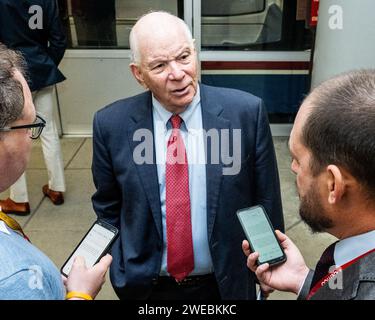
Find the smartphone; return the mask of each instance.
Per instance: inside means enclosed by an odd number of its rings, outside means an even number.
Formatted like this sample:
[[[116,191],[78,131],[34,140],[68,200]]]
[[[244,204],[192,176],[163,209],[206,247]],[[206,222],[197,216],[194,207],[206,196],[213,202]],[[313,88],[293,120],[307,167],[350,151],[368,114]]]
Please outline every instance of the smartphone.
[[[85,258],[86,266],[91,267],[97,263],[109,250],[111,246],[116,238],[118,234],[118,229],[115,227],[103,221],[97,220],[92,226],[80,242],[66,261],[61,268],[61,272],[64,276],[68,277],[72,267],[74,260],[76,256],[81,256]]]
[[[237,215],[244,231],[252,252],[259,252],[259,257],[257,263],[258,265],[268,263],[271,265],[276,265],[286,261],[286,256],[278,240],[273,227],[264,208],[259,205],[257,206],[241,209],[237,211]]]

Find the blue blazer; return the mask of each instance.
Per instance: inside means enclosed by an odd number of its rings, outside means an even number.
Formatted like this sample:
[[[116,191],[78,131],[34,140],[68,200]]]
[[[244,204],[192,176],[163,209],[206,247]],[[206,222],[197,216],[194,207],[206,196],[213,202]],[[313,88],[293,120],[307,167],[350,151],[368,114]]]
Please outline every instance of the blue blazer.
[[[112,248],[113,261],[110,273],[112,285],[120,298],[133,299],[145,299],[150,294],[152,279],[157,278],[161,267],[163,243],[161,209],[156,164],[137,165],[133,160],[133,150],[141,142],[133,141],[133,133],[139,129],[147,129],[153,132],[152,101],[150,92],[146,92],[114,103],[95,113],[93,133],[93,160],[92,169],[94,181],[97,190],[92,199],[94,209],[98,217],[120,228],[120,236]],[[261,99],[247,93],[237,90],[200,85],[203,127],[207,131],[211,129],[242,129],[241,171],[236,175],[222,175],[223,163],[206,165],[207,193],[207,231],[210,250],[216,279],[223,299],[255,299],[255,278],[246,265],[246,258],[242,251],[241,244],[245,236],[236,215],[236,210],[261,203],[265,207],[275,228],[283,230],[284,226],[281,203],[278,172],[272,138],[266,112]],[[210,144],[207,143],[207,154],[210,155]]]
[[[57,4],[55,0],[0,0],[0,41],[10,48],[20,51],[23,55],[27,63],[28,81],[31,91],[38,90],[65,80],[63,74],[59,71],[57,67],[62,59],[67,45],[65,35],[61,25]],[[38,5],[42,8],[43,16],[43,22],[42,29],[31,29],[29,26],[29,19],[34,16],[35,12],[29,14],[29,8],[34,5]]]

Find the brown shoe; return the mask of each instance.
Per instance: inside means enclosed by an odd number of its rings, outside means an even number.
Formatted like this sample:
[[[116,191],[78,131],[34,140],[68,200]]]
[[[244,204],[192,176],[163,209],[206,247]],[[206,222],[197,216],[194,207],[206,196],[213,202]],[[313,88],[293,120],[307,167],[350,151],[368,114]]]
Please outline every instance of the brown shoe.
[[[60,205],[64,203],[64,201],[63,192],[57,191],[56,191],[49,189],[48,185],[44,185],[42,189],[44,195],[50,199],[54,205]]]
[[[0,204],[2,212],[7,213],[19,215],[26,215],[30,214],[30,207],[28,202],[20,203],[15,202],[9,198],[5,199],[7,200],[0,200]]]

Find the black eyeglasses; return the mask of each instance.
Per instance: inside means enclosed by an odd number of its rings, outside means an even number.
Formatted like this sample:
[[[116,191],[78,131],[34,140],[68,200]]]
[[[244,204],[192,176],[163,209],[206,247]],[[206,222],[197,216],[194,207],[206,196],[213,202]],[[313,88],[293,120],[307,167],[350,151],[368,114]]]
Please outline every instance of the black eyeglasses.
[[[38,139],[44,128],[46,124],[46,122],[43,118],[38,115],[36,115],[36,118],[33,124],[24,125],[9,127],[0,128],[0,132],[8,132],[12,130],[21,129],[31,129],[31,134],[30,138],[33,139]]]

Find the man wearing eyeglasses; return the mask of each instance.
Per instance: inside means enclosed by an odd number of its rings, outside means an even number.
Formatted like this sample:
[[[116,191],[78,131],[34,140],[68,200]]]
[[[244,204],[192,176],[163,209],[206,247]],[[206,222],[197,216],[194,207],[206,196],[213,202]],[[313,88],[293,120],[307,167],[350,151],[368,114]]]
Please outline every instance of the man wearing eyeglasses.
[[[38,139],[42,132],[46,124],[46,122],[41,116],[37,115],[35,120],[34,123],[25,125],[6,127],[0,128],[0,132],[7,132],[18,129],[29,129],[31,130],[30,134],[30,138],[35,140]]]
[[[80,258],[76,259],[68,278],[64,282],[56,266],[40,251],[29,242],[21,227],[16,221],[0,211],[0,300],[45,300],[63,300],[67,291],[66,299],[81,299],[91,300],[96,296],[104,282],[106,272],[112,260],[110,254],[103,257],[100,262],[91,268],[86,268],[84,260]],[[32,140],[39,137],[45,125],[45,121],[40,117],[36,115],[31,92],[23,75],[22,58],[0,44],[0,170],[1,174],[0,181],[0,193],[8,188],[24,171],[30,156]]]
[[[21,52],[26,61],[29,73],[28,84],[32,92],[33,101],[37,111],[46,121],[41,140],[42,149],[48,173],[48,184],[43,186],[42,191],[56,206],[64,202],[65,183],[63,162],[61,148],[57,128],[54,120],[53,107],[55,98],[54,85],[64,80],[63,74],[59,71],[58,66],[63,57],[66,46],[66,39],[60,22],[58,8],[55,0],[22,1],[0,0],[0,41],[8,47]],[[0,204],[4,212],[22,215],[30,214],[30,208],[25,173],[10,187],[10,197],[5,200],[0,200]],[[34,128],[32,134],[37,134],[38,130]],[[38,12],[43,14],[38,16]]]

